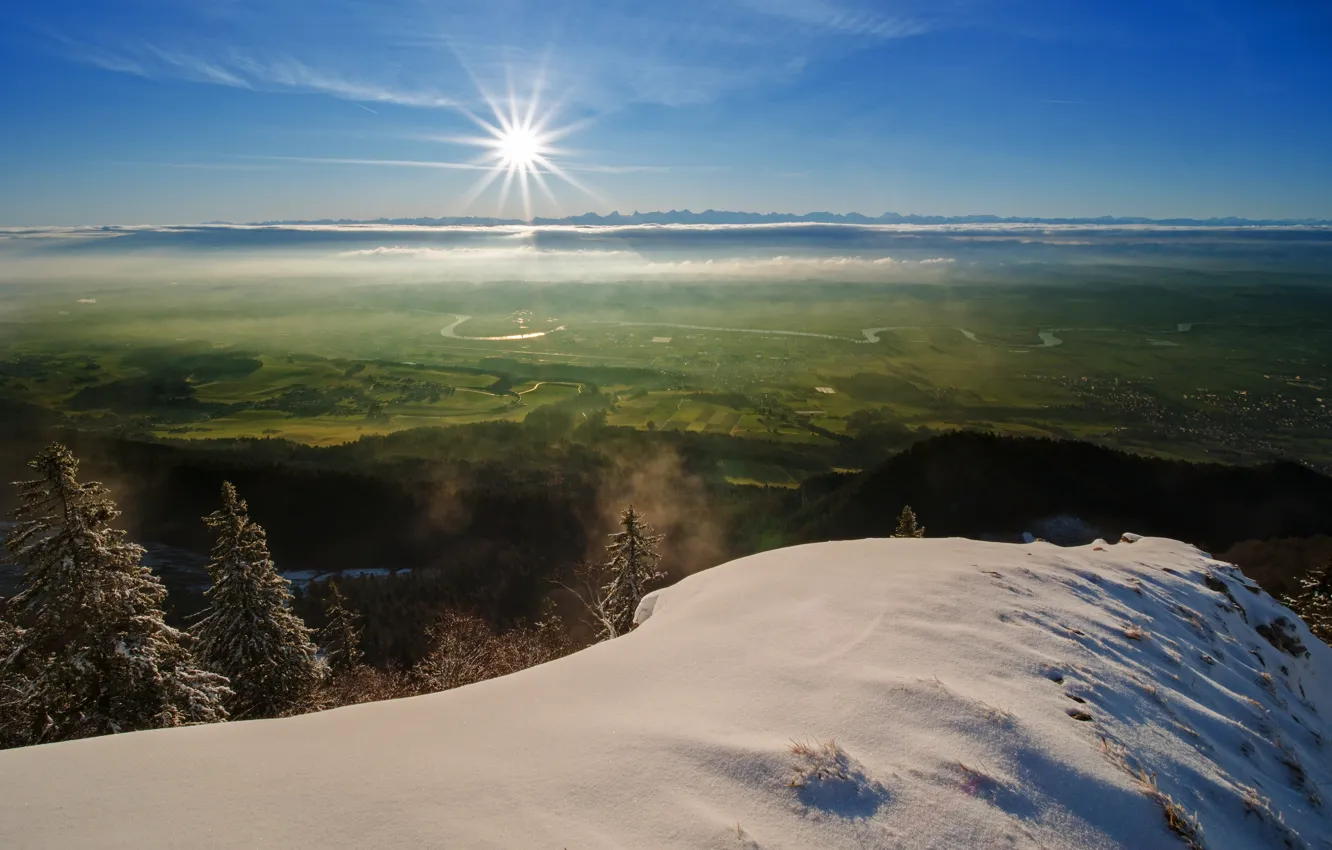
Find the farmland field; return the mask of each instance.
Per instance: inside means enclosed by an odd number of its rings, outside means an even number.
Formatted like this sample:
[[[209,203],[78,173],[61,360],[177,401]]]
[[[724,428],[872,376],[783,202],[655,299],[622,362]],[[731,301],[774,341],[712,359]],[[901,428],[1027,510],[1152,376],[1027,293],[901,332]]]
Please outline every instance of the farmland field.
[[[46,410],[77,427],[176,439],[277,437],[325,446],[417,427],[525,419],[541,409],[579,420],[602,414],[609,425],[820,445],[880,433],[906,435],[967,427],[1011,434],[1074,437],[1151,454],[1246,461],[1288,456],[1320,467],[1331,463],[1332,291],[1307,280],[1232,273],[1200,281],[1179,271],[1147,269],[1132,278],[1082,271],[1076,281],[1047,276],[1033,283],[984,281],[941,284],[629,283],[356,284],[309,282],[268,288],[248,283],[204,283],[152,288],[104,285],[86,291],[76,282],[6,289],[0,301],[0,397]],[[738,464],[727,480],[785,485],[791,477],[779,469]]]

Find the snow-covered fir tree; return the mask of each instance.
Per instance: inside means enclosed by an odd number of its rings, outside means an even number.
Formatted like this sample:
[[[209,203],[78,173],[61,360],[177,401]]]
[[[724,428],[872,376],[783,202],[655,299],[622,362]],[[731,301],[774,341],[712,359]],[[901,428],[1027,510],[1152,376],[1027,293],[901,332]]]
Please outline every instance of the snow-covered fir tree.
[[[896,538],[924,538],[925,529],[917,525],[917,518],[910,506],[906,504],[899,515],[896,530],[892,536]]]
[[[1314,635],[1326,643],[1332,645],[1332,560],[1321,568],[1309,571],[1300,580],[1300,589],[1295,595],[1286,597],[1283,601],[1303,619]]]
[[[606,548],[609,554],[604,570],[607,580],[600,590],[599,603],[602,613],[602,637],[611,638],[625,634],[633,628],[633,618],[639,604],[653,582],[660,580],[665,574],[658,569],[659,556],[655,548],[662,539],[662,535],[654,535],[652,527],[631,504],[621,513],[621,530],[610,535],[611,541]]]
[[[214,584],[206,593],[210,600],[195,629],[200,659],[211,669],[228,677],[234,694],[227,707],[236,719],[278,716],[303,711],[324,673],[308,628],[291,609],[290,582],[278,574],[269,554],[264,530],[247,516],[247,506],[230,483],[222,484],[222,508],[203,519],[218,535],[209,569]]]
[[[7,639],[18,644],[5,663],[10,686],[20,676],[23,690],[16,710],[24,719],[23,742],[34,743],[227,719],[223,701],[230,695],[225,678],[200,668],[188,649],[189,636],[165,624],[162,606],[167,590],[142,562],[143,548],[125,541],[125,533],[110,526],[120,513],[100,483],[77,481],[78,462],[66,447],[52,443],[29,464],[40,477],[20,484],[20,507],[14,512],[17,525],[5,543],[22,572],[20,591],[6,606],[16,628]]]
[[[26,740],[29,730],[29,720],[26,716],[28,681],[26,674],[19,663],[18,651],[23,644],[23,631],[9,619],[5,600],[0,599],[0,748],[4,748],[22,745]]]
[[[360,624],[361,617],[350,610],[338,583],[330,582],[324,606],[327,621],[320,633],[320,641],[329,670],[335,674],[348,671],[359,665],[363,656],[361,646],[362,628]]]
[[[22,632],[10,618],[7,608],[7,600],[0,596],[0,663],[5,662],[20,645]]]

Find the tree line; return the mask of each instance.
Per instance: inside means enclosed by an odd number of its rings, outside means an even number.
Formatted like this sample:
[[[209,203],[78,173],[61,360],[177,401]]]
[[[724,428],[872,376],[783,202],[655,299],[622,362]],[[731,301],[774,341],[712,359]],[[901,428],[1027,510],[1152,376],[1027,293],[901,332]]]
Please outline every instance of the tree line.
[[[231,483],[223,482],[219,508],[202,519],[215,538],[208,569],[211,580],[206,606],[185,630],[167,624],[163,607],[167,588],[143,562],[144,550],[113,525],[120,512],[104,485],[78,480],[79,462],[66,446],[51,443],[28,464],[36,476],[19,484],[19,504],[5,546],[22,573],[17,594],[0,602],[0,747],[20,746],[147,729],[293,715],[352,703],[437,691],[520,670],[569,653],[575,645],[548,597],[537,620],[499,633],[477,615],[446,609],[427,630],[427,652],[409,669],[371,667],[363,662],[361,617],[353,613],[336,582],[323,597],[324,626],[316,633],[293,611],[291,583],[279,573],[271,557],[265,533]],[[579,598],[601,640],[632,630],[634,613],[643,596],[663,581],[652,526],[631,506],[622,513],[622,529],[611,536],[606,561],[581,571],[587,587]]]
[[[363,624],[335,582],[322,595],[323,626],[315,633],[293,609],[292,584],[276,570],[264,529],[250,518],[247,504],[228,481],[221,486],[220,506],[202,520],[213,536],[206,605],[185,630],[168,625],[163,610],[167,589],[143,562],[144,550],[113,525],[120,513],[104,485],[78,480],[78,461],[67,447],[52,443],[28,464],[37,476],[19,484],[19,504],[5,546],[22,571],[18,594],[0,602],[0,746],[13,747],[145,729],[285,716],[349,704],[438,691],[521,670],[570,653],[576,645],[549,595],[535,619],[500,632],[476,614],[446,607],[426,630],[426,652],[411,667],[367,665],[362,655]],[[578,568],[571,591],[597,640],[612,639],[633,630],[642,599],[666,581],[658,548],[663,538],[632,504],[621,512],[619,529],[610,535],[604,559]],[[1287,603],[1304,617],[1317,637],[1332,638],[1332,573],[1331,565],[1308,575]],[[908,505],[899,513],[893,537],[923,538],[925,534]]]

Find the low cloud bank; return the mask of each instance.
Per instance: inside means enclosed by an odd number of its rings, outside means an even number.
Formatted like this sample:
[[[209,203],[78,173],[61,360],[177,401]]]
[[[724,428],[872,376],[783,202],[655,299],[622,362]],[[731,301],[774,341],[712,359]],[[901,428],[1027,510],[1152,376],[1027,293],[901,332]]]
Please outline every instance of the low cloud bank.
[[[1326,273],[1332,266],[1332,226],[1226,227],[1010,223],[976,224],[832,224],[826,223],[429,226],[378,224],[208,225],[0,228],[0,281],[173,281],[300,277],[376,281],[607,280],[692,277],[713,280],[765,280],[934,281],[962,271],[975,276],[1021,264],[1070,265],[1116,263],[1219,269],[1253,269]]]

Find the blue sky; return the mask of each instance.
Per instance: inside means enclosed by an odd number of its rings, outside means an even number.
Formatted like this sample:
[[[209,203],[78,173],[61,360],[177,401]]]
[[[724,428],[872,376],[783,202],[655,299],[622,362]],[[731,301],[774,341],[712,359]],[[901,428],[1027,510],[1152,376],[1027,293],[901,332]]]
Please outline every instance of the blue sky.
[[[681,208],[801,212],[814,210],[943,214],[1332,217],[1332,8],[1319,0],[1088,0],[674,0],[668,4],[634,0],[208,0],[66,0],[45,4],[5,0],[0,69],[9,84],[0,89],[0,223],[13,225],[526,214],[517,182],[500,207],[500,178],[473,198],[469,191],[490,172],[468,140],[486,134],[472,116],[494,123],[484,94],[525,114],[535,90],[545,129],[568,128],[546,160],[582,188],[546,172],[550,197],[532,185],[530,210],[537,215]]]

